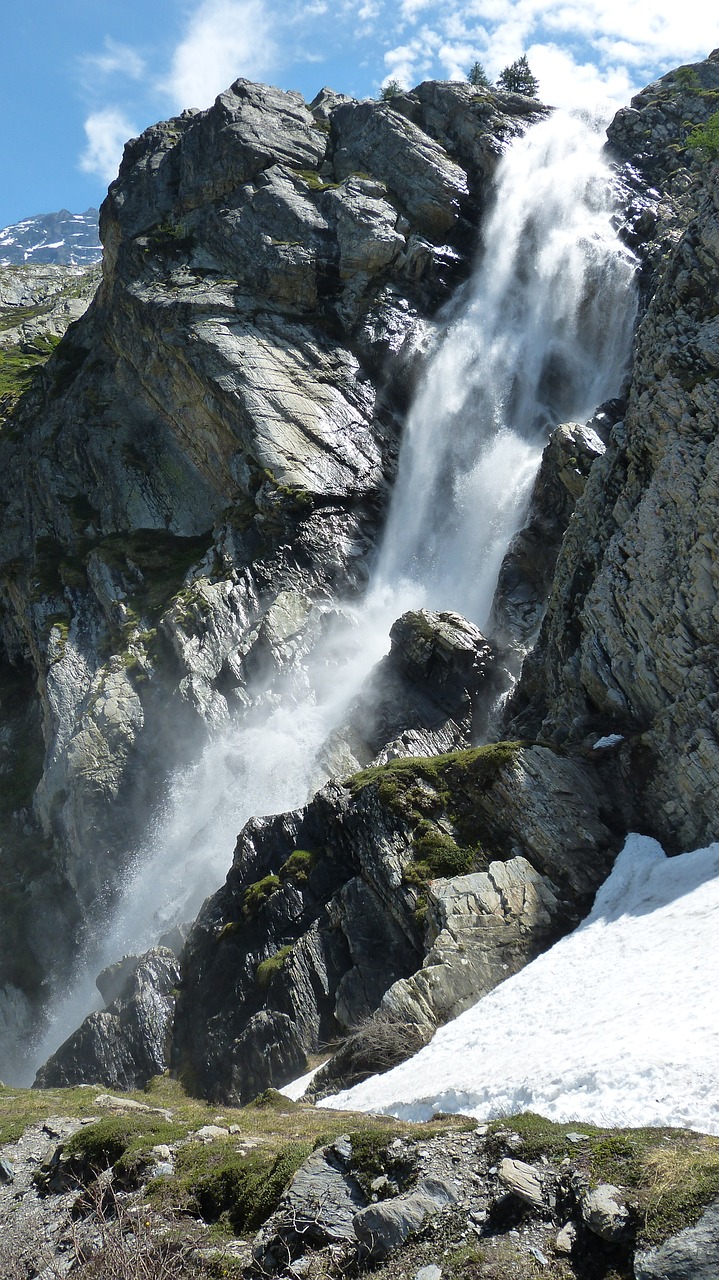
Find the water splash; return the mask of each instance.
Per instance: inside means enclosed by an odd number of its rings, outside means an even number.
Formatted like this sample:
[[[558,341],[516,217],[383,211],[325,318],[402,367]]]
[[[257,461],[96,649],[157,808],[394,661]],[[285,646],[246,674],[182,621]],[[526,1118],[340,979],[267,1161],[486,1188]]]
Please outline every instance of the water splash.
[[[483,255],[448,324],[436,331],[434,348],[408,417],[390,512],[367,595],[360,606],[343,610],[348,621],[331,636],[333,662],[328,666],[326,649],[309,656],[311,694],[302,699],[290,690],[286,702],[263,717],[233,726],[210,743],[196,766],[177,777],[145,849],[140,852],[125,891],[73,994],[55,1009],[52,1028],[35,1050],[33,1067],[41,1064],[97,1001],[92,974],[122,954],[147,948],[174,921],[189,919],[224,876],[237,832],[252,815],[277,813],[301,805],[318,782],[317,757],[374,664],[387,649],[390,623],[408,607],[454,608],[482,626],[487,620],[502,556],[521,521],[549,426],[568,419],[585,420],[599,402],[618,392],[625,371],[634,319],[633,260],[612,232],[609,176],[600,156],[601,137],[580,120],[556,113],[515,143],[498,167],[494,208],[485,226]]]

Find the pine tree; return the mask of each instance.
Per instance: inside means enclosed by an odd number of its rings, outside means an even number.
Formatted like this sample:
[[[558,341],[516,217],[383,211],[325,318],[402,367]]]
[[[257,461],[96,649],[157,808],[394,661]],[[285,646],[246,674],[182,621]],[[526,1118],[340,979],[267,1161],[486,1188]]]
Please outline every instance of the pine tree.
[[[399,81],[395,79],[391,79],[387,83],[381,90],[381,100],[387,101],[404,92],[403,87]]]
[[[504,68],[497,81],[498,88],[510,92],[518,93],[531,97],[538,97],[539,82],[530,69],[526,55],[523,55],[513,63]]]
[[[491,83],[481,62],[475,61],[468,74],[468,82],[471,86],[479,88],[491,88]]]

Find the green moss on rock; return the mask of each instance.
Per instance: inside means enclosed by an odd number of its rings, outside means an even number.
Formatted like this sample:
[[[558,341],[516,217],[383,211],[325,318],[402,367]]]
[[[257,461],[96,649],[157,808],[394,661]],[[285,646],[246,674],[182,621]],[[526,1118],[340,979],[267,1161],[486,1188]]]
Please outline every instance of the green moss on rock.
[[[281,881],[277,875],[270,874],[248,886],[244,893],[243,900],[243,913],[247,919],[251,919],[255,917],[260,909],[281,886]]]
[[[293,944],[287,944],[257,966],[256,975],[256,981],[259,988],[264,991],[268,988],[276,975],[280,973],[293,950]]]

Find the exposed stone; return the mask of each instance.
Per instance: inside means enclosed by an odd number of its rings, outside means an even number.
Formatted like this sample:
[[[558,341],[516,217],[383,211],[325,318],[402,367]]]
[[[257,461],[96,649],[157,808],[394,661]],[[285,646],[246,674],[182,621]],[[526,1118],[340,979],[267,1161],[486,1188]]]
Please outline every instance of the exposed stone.
[[[530,1165],[517,1159],[504,1158],[499,1164],[497,1174],[500,1181],[511,1193],[533,1208],[538,1209],[547,1208],[547,1194],[545,1189],[546,1177],[542,1172]]]
[[[571,744],[591,735],[621,734],[628,740],[618,748],[619,793],[632,800],[625,821],[658,836],[670,850],[691,848],[715,837],[715,796],[719,778],[715,702],[717,557],[713,531],[717,522],[717,494],[713,479],[719,431],[717,370],[702,354],[700,339],[706,325],[712,326],[719,275],[719,193],[709,171],[696,194],[692,222],[675,244],[638,332],[632,382],[625,421],[614,426],[606,454],[594,464],[558,557],[551,599],[537,649],[526,662],[513,710],[519,711],[513,731]]]
[[[427,1035],[474,1004],[478,999],[521,968],[563,929],[565,908],[548,880],[538,874],[525,859],[517,856],[504,863],[492,862],[487,872],[431,882],[427,891],[428,937],[432,941],[421,968],[412,977],[398,981],[384,994],[381,1008],[399,1019],[426,1030]]]
[[[253,1256],[260,1265],[271,1271],[284,1267],[293,1254],[303,1252],[309,1247],[320,1247],[330,1242],[354,1242],[356,1238],[354,1223],[358,1209],[366,1204],[366,1198],[351,1170],[351,1145],[348,1138],[341,1138],[310,1155],[294,1176],[277,1209],[265,1224],[253,1242]]]
[[[497,687],[497,653],[477,627],[456,613],[420,610],[404,614],[390,627],[391,652],[374,668],[342,725],[332,734],[322,756],[333,777],[345,775],[373,762],[380,763],[406,755],[426,755],[458,749],[476,740],[484,727]]]
[[[204,1093],[219,1100],[247,1100],[269,1084],[278,1088],[306,1072],[305,1057],[379,1009],[417,1028],[419,1041],[440,1022],[455,1016],[575,924],[608,872],[619,837],[605,824],[609,807],[597,772],[547,748],[510,746],[442,757],[440,775],[432,774],[433,761],[397,762],[344,788],[330,783],[303,811],[252,821],[241,832],[226,885],[206,903],[189,938],[175,1028],[174,1065],[191,1069]],[[412,880],[424,837],[441,856],[472,862],[476,843],[500,854],[484,873],[451,879]],[[422,892],[427,894],[427,933],[416,908]],[[422,806],[417,836],[410,807]],[[320,1077],[326,1088],[333,1069],[325,1068]],[[411,789],[412,803],[408,808],[403,787]],[[405,1053],[419,1046],[410,1035]]]
[[[719,1201],[714,1201],[705,1211],[696,1224],[681,1231],[656,1248],[637,1252],[634,1261],[634,1274],[637,1280],[714,1280],[719,1271]]]
[[[410,1235],[420,1230],[428,1220],[458,1199],[456,1191],[448,1182],[424,1177],[417,1185],[416,1189],[403,1195],[368,1206],[357,1213],[353,1221],[354,1231],[366,1255],[373,1259],[380,1259],[388,1255],[404,1243]]]
[[[176,956],[167,948],[155,948],[143,956],[128,977],[119,995],[103,1011],[90,1014],[81,1025],[48,1060],[36,1075],[36,1087],[61,1087],[92,1081],[129,1090],[144,1086],[151,1077],[164,1071],[168,1063],[168,1044],[171,1032],[176,990],[180,977]]]
[[[583,1221],[592,1232],[609,1243],[619,1243],[630,1238],[633,1231],[633,1216],[627,1203],[625,1193],[620,1189],[610,1184],[601,1184],[581,1197],[581,1211]]]
[[[578,1238],[578,1228],[576,1222],[570,1221],[564,1225],[557,1235],[554,1245],[555,1250],[558,1254],[568,1256],[572,1253]]]
[[[30,1034],[53,982],[61,989],[100,895],[112,893],[146,829],[149,812],[187,747],[261,700],[271,701],[289,674],[303,688],[305,657],[325,635],[329,600],[361,591],[396,460],[400,407],[406,402],[430,317],[470,267],[475,245],[474,215],[502,146],[536,117],[539,107],[494,94],[489,111],[462,90],[419,89],[412,122],[383,103],[360,103],[325,89],[309,108],[299,95],[238,80],[206,111],[187,111],[130,141],[102,211],[103,281],[92,306],[62,341],[0,439],[3,521],[0,543],[0,685],[12,681],[23,696],[3,718],[14,768],[16,739],[32,725],[33,760],[19,817],[3,823],[3,857],[18,871],[12,935],[3,919],[0,965],[11,1044]],[[28,882],[28,843],[41,851]],[[462,155],[472,156],[471,200]],[[459,745],[452,729],[436,745]],[[461,135],[460,160],[449,155]]]

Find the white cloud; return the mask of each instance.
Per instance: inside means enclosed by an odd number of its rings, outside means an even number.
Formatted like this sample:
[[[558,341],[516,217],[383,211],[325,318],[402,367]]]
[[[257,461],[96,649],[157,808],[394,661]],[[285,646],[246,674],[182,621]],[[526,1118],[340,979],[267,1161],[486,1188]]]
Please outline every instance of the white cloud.
[[[79,160],[79,166],[82,171],[100,176],[106,184],[113,180],[117,173],[125,142],[136,134],[136,128],[117,107],[108,107],[91,114],[86,120],[84,126],[87,141],[87,145]]]
[[[115,74],[120,74],[136,80],[140,79],[145,71],[145,61],[132,47],[114,41],[107,37],[104,44],[105,53],[86,55],[81,58],[82,66],[90,73],[98,73],[104,76]]]
[[[117,175],[125,143],[136,134],[137,130],[127,117],[115,105],[107,107],[88,116],[83,128],[87,138],[87,145],[79,159],[79,167],[86,173],[98,174],[103,182],[111,182]]]
[[[170,73],[160,87],[172,98],[177,110],[189,107],[206,107],[237,78],[263,79],[274,65],[277,55],[272,24],[262,0],[203,0],[191,18],[184,38],[174,51]]]

